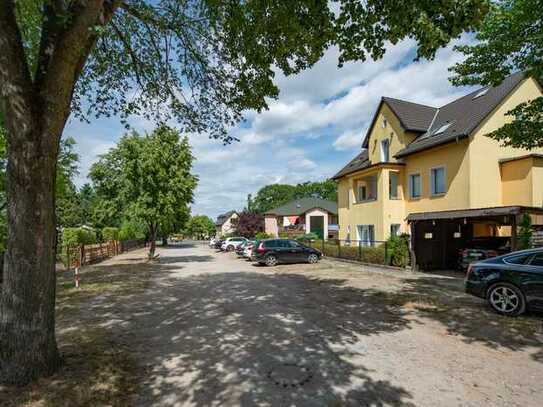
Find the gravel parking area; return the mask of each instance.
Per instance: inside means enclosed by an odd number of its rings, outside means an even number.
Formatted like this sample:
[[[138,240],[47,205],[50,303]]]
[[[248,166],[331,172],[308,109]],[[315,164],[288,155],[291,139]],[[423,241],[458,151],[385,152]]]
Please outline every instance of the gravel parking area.
[[[81,310],[80,322],[91,321],[124,343],[136,359],[139,385],[137,392],[127,405],[189,406],[543,406],[543,331],[541,314],[535,314],[515,319],[500,317],[489,311],[484,303],[463,293],[462,280],[455,274],[427,274],[378,269],[324,259],[318,264],[283,265],[267,268],[239,259],[232,253],[219,253],[202,244],[186,244],[159,249],[160,259],[149,269],[150,278],[135,295],[101,295],[90,299]],[[121,257],[130,265],[145,255],[142,250]]]

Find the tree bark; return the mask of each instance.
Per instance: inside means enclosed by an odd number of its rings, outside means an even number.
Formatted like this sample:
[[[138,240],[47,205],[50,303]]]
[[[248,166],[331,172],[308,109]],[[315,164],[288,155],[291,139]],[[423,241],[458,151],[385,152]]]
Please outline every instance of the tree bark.
[[[149,237],[150,241],[148,258],[152,260],[155,256],[156,246],[156,228],[154,224],[150,224],[152,225],[149,225]]]
[[[55,290],[56,286],[55,263],[55,212],[54,191],[58,143],[44,142],[51,139],[50,134],[44,135],[36,127],[34,118],[27,118],[25,127],[31,130],[27,132],[22,131],[10,139],[7,173],[8,213],[8,241],[4,267],[4,274],[0,304],[0,374],[2,382],[14,384],[24,384],[40,376],[51,374],[57,369],[60,360],[55,339]],[[19,126],[26,118],[18,116]]]

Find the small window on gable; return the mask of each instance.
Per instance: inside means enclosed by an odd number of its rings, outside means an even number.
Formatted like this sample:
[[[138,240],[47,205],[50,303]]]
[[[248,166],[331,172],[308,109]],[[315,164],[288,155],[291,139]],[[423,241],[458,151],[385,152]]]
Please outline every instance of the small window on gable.
[[[382,128],[386,128],[387,126],[387,122],[386,118],[383,118],[382,124]]]
[[[381,141],[381,162],[389,162],[390,158],[389,149],[390,151],[390,140],[388,139],[384,139],[382,140]]]

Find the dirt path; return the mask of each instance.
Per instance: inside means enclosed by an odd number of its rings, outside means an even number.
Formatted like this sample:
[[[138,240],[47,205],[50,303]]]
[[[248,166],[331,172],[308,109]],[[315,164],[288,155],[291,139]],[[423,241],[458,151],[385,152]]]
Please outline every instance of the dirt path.
[[[160,249],[161,258],[149,288],[111,321],[120,326],[129,321],[125,332],[145,369],[141,393],[136,401],[136,405],[187,406],[286,405],[307,406],[365,405],[470,406],[541,406],[543,402],[543,359],[541,347],[541,319],[538,315],[514,321],[487,312],[482,303],[461,293],[461,280],[446,277],[413,276],[409,273],[363,272],[360,267],[324,261],[317,265],[289,265],[269,269],[236,259],[233,254],[217,253],[204,246]]]
[[[130,252],[82,272],[83,290],[61,289],[58,300],[58,337],[68,361],[61,372],[44,384],[36,384],[23,403],[9,405],[239,406],[543,406],[542,315],[532,315],[515,319],[499,317],[489,311],[481,301],[463,294],[461,278],[450,275],[430,275],[388,271],[325,260],[316,265],[287,265],[270,268],[255,266],[228,253],[218,253],[200,244],[159,249],[160,261],[151,265],[144,263],[144,250]],[[61,288],[72,283],[62,276]]]

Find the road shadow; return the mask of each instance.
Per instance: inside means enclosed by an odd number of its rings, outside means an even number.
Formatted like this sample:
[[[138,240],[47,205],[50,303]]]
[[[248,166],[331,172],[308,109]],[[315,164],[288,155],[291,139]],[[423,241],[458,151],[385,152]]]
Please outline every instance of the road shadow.
[[[429,275],[416,278],[402,279],[403,287],[400,291],[384,295],[381,291],[374,294],[389,304],[404,307],[412,307],[428,318],[438,321],[445,326],[448,334],[457,336],[465,343],[479,343],[493,349],[504,348],[514,351],[523,350],[528,347],[534,347],[541,348],[543,344],[543,319],[541,313],[530,313],[515,318],[498,315],[489,308],[486,301],[469,295],[464,292],[464,285],[462,277],[451,275]],[[543,361],[540,354],[534,354],[533,359]]]
[[[407,329],[409,323],[397,308],[382,303],[364,290],[344,286],[345,280],[316,280],[297,274],[266,274],[255,272],[234,272],[187,276],[182,279],[171,279],[172,266],[157,264],[153,273],[155,277],[153,287],[127,302],[117,303],[114,312],[109,307],[102,317],[125,322],[113,325],[130,341],[132,349],[144,359],[142,391],[136,405],[234,405],[359,406],[370,405],[405,406],[412,405],[409,391],[384,380],[373,380],[372,372],[359,361],[364,352],[359,345],[359,337]],[[97,304],[88,311],[94,313],[103,312]]]

